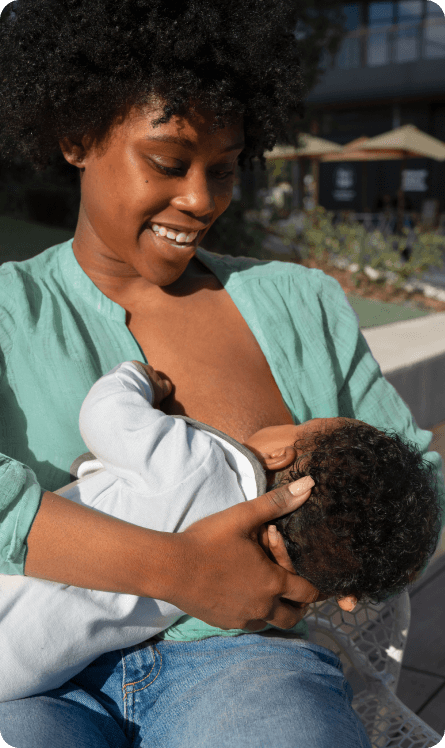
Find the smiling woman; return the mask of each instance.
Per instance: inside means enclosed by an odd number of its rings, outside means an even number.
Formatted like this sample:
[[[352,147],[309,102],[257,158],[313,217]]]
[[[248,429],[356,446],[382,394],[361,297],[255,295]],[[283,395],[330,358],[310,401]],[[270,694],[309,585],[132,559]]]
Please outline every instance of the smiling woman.
[[[238,116],[236,122],[216,131],[212,127],[215,123],[215,116],[212,112],[191,111],[186,115],[173,115],[167,123],[152,126],[162,115],[163,107],[159,104],[130,111],[123,123],[114,126],[104,144],[87,148],[85,137],[79,144],[66,137],[60,145],[67,160],[80,169],[82,200],[74,247],[76,258],[87,273],[102,290],[120,303],[124,300],[119,293],[120,281],[123,272],[141,277],[149,284],[160,287],[169,286],[185,272],[200,242],[212,224],[230,204],[236,162],[244,147],[242,118]],[[94,257],[95,268],[90,268]],[[99,256],[102,264],[96,264]]]
[[[166,414],[188,416],[240,443],[259,429],[341,415],[399,431],[426,452],[430,436],[419,429],[374,362],[339,286],[321,273],[290,264],[266,263],[209,254],[198,246],[208,229],[229,205],[235,164],[245,165],[283,138],[290,120],[300,109],[301,89],[295,28],[299,4],[290,0],[36,0],[21,0],[0,25],[0,146],[4,154],[24,156],[43,168],[58,148],[80,173],[81,201],[75,238],[22,263],[5,263],[0,270],[0,447],[0,573],[33,576],[50,594],[53,581],[75,586],[81,618],[85,598],[100,608],[96,590],[110,593],[108,615],[128,633],[128,617],[118,613],[120,594],[153,598],[153,628],[158,631],[179,618],[174,635],[165,630],[162,641],[135,635],[127,649],[108,652],[105,644],[88,659],[68,644],[71,679],[55,690],[0,704],[0,732],[15,748],[198,747],[364,748],[370,745],[351,705],[351,689],[345,681],[338,658],[305,640],[300,618],[319,592],[306,580],[272,562],[258,542],[259,528],[302,504],[297,484],[239,503],[215,488],[215,500],[228,507],[177,532],[163,532],[129,523],[52,493],[70,480],[70,464],[86,449],[78,430],[79,409],[92,384],[123,361],[142,360],[172,385],[162,405]],[[27,694],[41,692],[42,684],[16,646],[21,674],[28,673]],[[32,609],[41,654],[53,645],[51,633]],[[0,621],[0,651],[11,644],[7,641]],[[428,457],[440,475],[440,459],[431,453]],[[163,495],[142,496],[157,506]],[[108,421],[100,424],[101,434],[112,428]],[[186,495],[178,483],[179,506]],[[270,636],[264,624],[280,629]]]

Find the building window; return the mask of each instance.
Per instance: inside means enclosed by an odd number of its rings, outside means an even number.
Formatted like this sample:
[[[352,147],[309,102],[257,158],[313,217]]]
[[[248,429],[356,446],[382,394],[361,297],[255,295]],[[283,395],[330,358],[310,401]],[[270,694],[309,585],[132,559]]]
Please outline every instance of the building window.
[[[426,5],[426,11],[424,24],[423,47],[423,57],[428,59],[441,58],[445,57],[445,21],[444,14],[440,7],[434,2],[427,0]]]
[[[335,61],[336,68],[344,69],[357,68],[363,64],[370,67],[385,65],[392,63],[405,63],[421,58],[432,59],[445,57],[445,20],[443,12],[437,3],[430,0],[400,0],[394,1],[379,0],[367,3],[350,3],[343,6],[346,33]]]
[[[347,69],[360,67],[361,62],[360,35],[352,32],[356,32],[362,26],[362,5],[357,3],[343,5],[344,25],[348,32],[348,35],[343,40],[337,56],[336,64],[338,68]]]
[[[397,27],[394,33],[394,62],[405,62],[417,59],[420,55],[421,32],[422,28],[421,24],[423,13],[423,4],[422,0],[401,0],[395,4],[396,15],[395,20]]]
[[[391,38],[390,29],[393,23],[395,2],[373,2],[369,3],[368,18],[367,66],[376,66],[388,64],[391,59]]]

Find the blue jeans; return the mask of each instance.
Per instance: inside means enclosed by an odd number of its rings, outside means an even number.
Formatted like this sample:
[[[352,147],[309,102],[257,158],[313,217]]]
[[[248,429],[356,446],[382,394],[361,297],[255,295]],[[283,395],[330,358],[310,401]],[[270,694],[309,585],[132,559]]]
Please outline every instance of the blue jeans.
[[[0,704],[0,732],[6,742],[15,748],[193,748],[341,748],[371,748],[363,727],[350,704],[353,692],[344,678],[340,662],[329,650],[299,639],[248,634],[235,637],[216,637],[194,642],[159,641],[155,638],[137,646],[103,655],[61,688],[36,696]]]

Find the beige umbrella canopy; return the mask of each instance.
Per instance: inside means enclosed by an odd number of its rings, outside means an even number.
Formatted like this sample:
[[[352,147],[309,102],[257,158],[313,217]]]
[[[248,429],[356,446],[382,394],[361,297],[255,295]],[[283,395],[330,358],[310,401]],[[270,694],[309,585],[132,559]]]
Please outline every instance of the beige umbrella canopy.
[[[368,150],[382,152],[391,150],[400,152],[399,158],[414,158],[425,157],[441,161],[445,161],[445,144],[439,140],[419,130],[414,125],[405,125],[376,137],[371,138],[361,147],[366,151]]]
[[[352,161],[401,160],[401,182],[398,194],[398,228],[401,229],[403,223],[404,201],[404,196],[402,180],[405,159],[424,157],[441,161],[445,160],[445,144],[433,137],[424,133],[412,125],[405,125],[376,137],[370,138],[364,136],[352,141],[343,147],[341,152],[328,154],[320,158],[322,162],[339,161]],[[366,195],[366,168],[363,172],[363,194]]]
[[[313,176],[315,185],[314,200],[318,204],[318,181],[319,177],[318,162],[321,156],[330,153],[342,151],[341,146],[333,142],[307,134],[300,134],[299,139],[300,147],[297,148],[289,145],[279,146],[275,146],[273,150],[269,152],[265,152],[264,156],[268,160],[282,159],[295,161],[302,160],[311,160]],[[301,195],[303,194],[303,170],[299,168],[297,177],[292,177],[293,185],[293,189]]]
[[[282,145],[275,146],[273,150],[265,153],[265,158],[269,160],[279,159],[294,160],[300,158],[318,158],[327,153],[338,152],[342,150],[341,146],[333,142],[307,134],[301,134],[299,137],[300,147],[297,148],[290,145]]]
[[[400,151],[396,149],[382,149],[378,151],[378,156],[376,150],[365,150],[365,145],[371,140],[369,137],[363,136],[352,141],[346,145],[337,152],[331,153],[321,156],[320,161],[325,162],[363,161],[388,160],[401,159]]]
[[[394,152],[399,153],[398,158],[402,160],[401,169],[401,184],[398,192],[397,225],[399,232],[403,226],[404,203],[404,194],[403,179],[404,163],[406,159],[424,157],[440,161],[445,161],[445,144],[437,139],[419,130],[414,125],[405,125],[381,135],[370,139],[362,146],[363,150],[373,152],[376,156],[376,160],[382,156],[376,154]]]

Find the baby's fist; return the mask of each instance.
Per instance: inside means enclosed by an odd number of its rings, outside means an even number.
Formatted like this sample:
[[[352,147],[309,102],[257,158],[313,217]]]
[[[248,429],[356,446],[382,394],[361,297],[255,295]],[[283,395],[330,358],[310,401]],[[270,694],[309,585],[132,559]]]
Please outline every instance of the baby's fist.
[[[152,405],[156,408],[160,406],[161,401],[167,397],[172,392],[172,384],[169,379],[164,378],[156,371],[153,368],[150,364],[145,364],[138,361],[133,361],[132,363],[137,364],[138,369],[143,369],[151,385],[153,393],[153,400]]]

